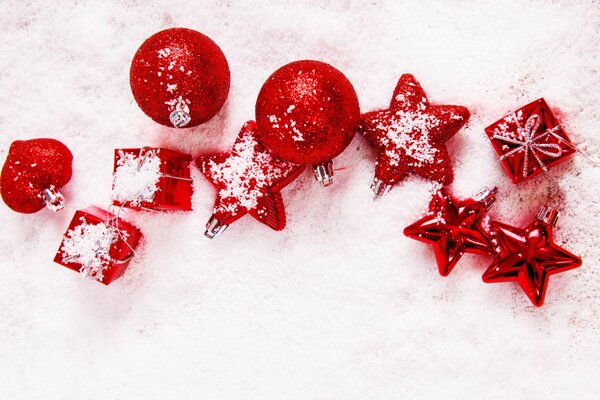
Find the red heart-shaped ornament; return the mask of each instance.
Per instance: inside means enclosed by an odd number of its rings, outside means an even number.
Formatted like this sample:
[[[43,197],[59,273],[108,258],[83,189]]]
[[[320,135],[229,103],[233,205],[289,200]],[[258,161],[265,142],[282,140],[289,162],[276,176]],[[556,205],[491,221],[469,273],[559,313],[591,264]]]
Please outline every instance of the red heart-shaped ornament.
[[[3,201],[13,210],[22,213],[35,213],[46,206],[52,210],[57,211],[62,208],[62,196],[59,189],[68,183],[72,175],[72,152],[62,143],[53,139],[42,138],[22,141],[15,141],[11,144],[7,158],[2,168],[0,179],[0,191]]]

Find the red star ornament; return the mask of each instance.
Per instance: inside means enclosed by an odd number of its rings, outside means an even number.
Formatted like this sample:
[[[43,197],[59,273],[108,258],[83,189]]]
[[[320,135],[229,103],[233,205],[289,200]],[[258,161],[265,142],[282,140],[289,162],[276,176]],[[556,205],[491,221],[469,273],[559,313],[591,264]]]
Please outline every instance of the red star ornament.
[[[435,255],[440,275],[447,276],[451,271],[465,252],[470,253],[490,255],[494,253],[494,245],[484,225],[484,219],[486,212],[491,206],[495,200],[496,188],[482,190],[472,199],[457,200],[443,189],[438,190],[431,201],[428,215],[405,228],[404,233],[407,237],[432,245]]]
[[[497,241],[499,248],[499,254],[483,275],[483,281],[488,283],[516,281],[527,295],[533,304],[538,307],[543,305],[550,275],[559,273],[579,267],[582,263],[581,259],[554,243],[553,238],[553,228],[557,222],[558,212],[550,207],[544,207],[534,222],[525,228],[518,228],[495,221],[491,222],[491,230]]]
[[[301,174],[305,167],[276,159],[257,141],[257,129],[255,121],[248,121],[241,129],[231,151],[227,153],[219,153],[200,156],[196,162],[201,171],[218,190],[211,217],[207,224],[206,236],[212,238],[224,231],[226,227],[248,213],[260,222],[275,230],[282,230],[286,224],[284,206],[280,190],[290,183]]]
[[[445,144],[467,121],[470,115],[468,109],[462,106],[444,105],[430,105],[424,91],[416,79],[411,74],[405,74],[400,77],[388,109],[373,111],[362,115],[358,131],[379,150],[375,168],[375,176],[371,186],[376,196],[382,196],[396,183],[401,180],[410,172],[446,185],[453,181],[453,169]]]

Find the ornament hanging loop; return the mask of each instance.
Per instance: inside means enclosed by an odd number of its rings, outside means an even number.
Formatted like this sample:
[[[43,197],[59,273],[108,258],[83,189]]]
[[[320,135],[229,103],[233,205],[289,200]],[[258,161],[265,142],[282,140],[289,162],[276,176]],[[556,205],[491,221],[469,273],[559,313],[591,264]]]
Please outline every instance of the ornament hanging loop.
[[[322,187],[327,187],[333,185],[333,177],[334,173],[333,168],[333,162],[330,160],[325,163],[313,166],[313,170],[316,180],[320,183]]]
[[[50,187],[43,190],[42,193],[42,198],[47,208],[53,212],[61,211],[64,207],[65,199],[63,195],[60,190],[51,185]]]
[[[218,236],[224,232],[228,226],[229,225],[223,224],[219,221],[213,216],[212,215],[206,225],[206,229],[204,235],[210,239],[212,239]]]

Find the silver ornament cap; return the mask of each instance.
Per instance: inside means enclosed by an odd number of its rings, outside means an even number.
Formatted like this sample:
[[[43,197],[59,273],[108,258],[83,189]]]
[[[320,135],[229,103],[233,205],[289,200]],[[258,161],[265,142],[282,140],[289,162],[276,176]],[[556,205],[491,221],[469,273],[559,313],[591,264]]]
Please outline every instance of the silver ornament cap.
[[[224,232],[228,226],[229,225],[223,224],[219,221],[213,215],[209,220],[206,225],[206,229],[204,235],[210,239],[212,239],[218,236]]]
[[[545,205],[545,206],[541,208],[537,216],[537,219],[546,223],[551,226],[555,226],[557,222],[559,217],[559,213],[557,209],[551,206],[547,205]]]
[[[383,197],[384,195],[388,193],[392,186],[392,185],[385,183],[379,179],[378,178],[374,178],[371,183],[370,188],[373,191],[375,199]]]
[[[489,210],[496,200],[496,194],[498,190],[497,187],[490,188],[484,187],[474,196],[474,200],[478,202],[483,204],[485,211]]]
[[[313,170],[316,180],[320,183],[322,187],[327,187],[333,185],[333,177],[334,173],[333,168],[333,162],[330,160],[325,163],[313,166]]]
[[[47,208],[53,212],[61,211],[64,207],[65,199],[63,195],[60,190],[51,185],[50,187],[43,190],[42,193],[42,198]]]

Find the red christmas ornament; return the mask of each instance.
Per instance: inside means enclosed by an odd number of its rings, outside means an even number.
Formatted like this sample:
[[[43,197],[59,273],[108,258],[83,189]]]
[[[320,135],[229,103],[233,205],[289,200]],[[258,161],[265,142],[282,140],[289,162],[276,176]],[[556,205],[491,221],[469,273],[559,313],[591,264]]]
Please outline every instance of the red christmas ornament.
[[[130,84],[135,99],[142,111],[155,121],[166,126],[179,128],[196,126],[209,120],[221,109],[227,97],[230,84],[230,73],[227,61],[219,46],[208,37],[194,30],[183,28],[171,28],[154,34],[143,43],[137,51],[132,62],[130,72]]]
[[[249,121],[242,128],[231,151],[227,153],[210,154],[199,157],[196,162],[203,173],[218,190],[213,210],[213,214],[207,224],[205,236],[212,238],[224,231],[226,227],[247,213],[264,224],[275,230],[282,230],[285,226],[285,212],[280,190],[300,175],[305,167],[273,158],[257,140],[257,129],[254,121]]]
[[[553,243],[553,230],[558,218],[558,212],[550,207],[543,207],[534,222],[524,228],[518,228],[495,221],[491,222],[491,230],[499,246],[499,254],[483,275],[483,281],[487,283],[516,281],[527,295],[533,304],[539,307],[543,305],[550,275],[559,273],[579,267],[582,263],[582,259]]]
[[[142,236],[141,232],[133,225],[102,209],[93,206],[85,209],[76,211],[55,257],[54,262],[80,273],[86,277],[100,282],[107,285],[116,279],[123,275],[130,261],[135,254],[135,250]]]
[[[34,213],[45,207],[53,211],[61,210],[64,206],[64,198],[59,189],[68,183],[72,175],[72,152],[62,143],[53,139],[34,139],[22,141],[14,141],[11,145],[0,178],[0,189],[3,201],[13,210],[22,213]]]
[[[405,74],[400,77],[388,109],[370,112],[363,115],[358,129],[378,150],[374,179],[371,186],[376,196],[382,197],[396,183],[401,180],[410,172],[446,184],[453,182],[453,169],[445,144],[468,120],[470,113],[464,106],[430,105],[424,91],[416,79],[411,74]]]
[[[405,228],[404,233],[407,237],[432,245],[435,255],[440,275],[447,276],[465,252],[477,254],[494,254],[494,244],[484,225],[484,216],[495,200],[496,187],[492,190],[484,189],[477,194],[474,199],[457,200],[443,189],[438,190],[430,203],[428,215]]]
[[[137,149],[116,149],[115,154],[112,197],[114,205],[137,209],[142,209],[158,211],[188,211],[192,209],[191,200],[193,192],[192,182],[190,171],[191,156],[164,148],[152,148],[146,147]]]
[[[267,80],[262,87],[256,102],[256,119],[261,141],[277,158],[294,163],[313,166],[317,180],[324,186],[332,185],[333,169],[331,160],[343,151],[349,144],[353,138],[360,113],[357,95],[350,81],[339,71],[330,65],[319,61],[304,60],[290,63],[275,71]]]
[[[545,100],[541,98],[513,112],[486,128],[485,131],[498,155],[505,170],[515,184],[527,178],[548,170],[552,166],[564,160],[576,152],[575,147],[554,116]]]

